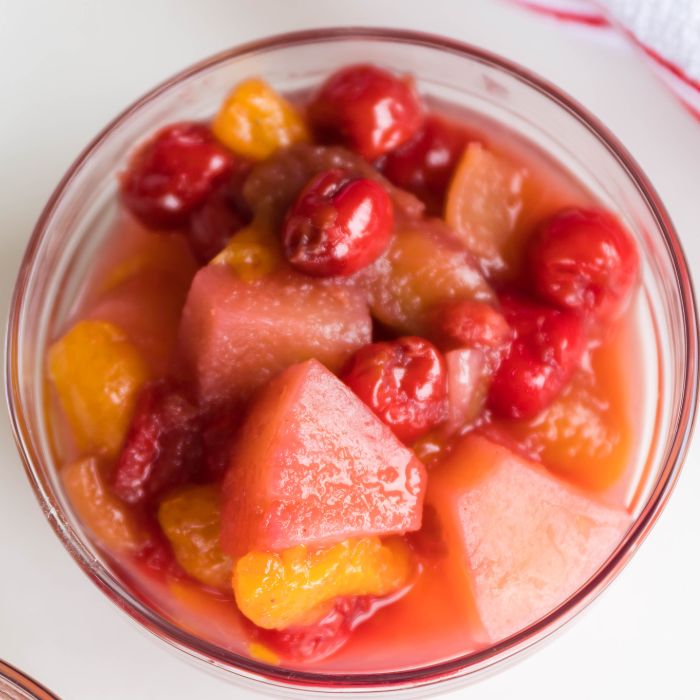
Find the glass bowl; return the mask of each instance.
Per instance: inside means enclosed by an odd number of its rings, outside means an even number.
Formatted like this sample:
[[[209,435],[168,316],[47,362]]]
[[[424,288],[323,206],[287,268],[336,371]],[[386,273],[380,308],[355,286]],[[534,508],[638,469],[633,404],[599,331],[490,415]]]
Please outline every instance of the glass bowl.
[[[0,697],[9,700],[58,700],[58,698],[41,685],[28,676],[9,664],[0,660]]]
[[[618,574],[649,531],[667,501],[678,476],[691,433],[697,394],[698,345],[695,301],[685,258],[668,214],[638,164],[610,132],[567,95],[526,70],[488,52],[446,38],[405,31],[343,28],[306,31],[269,38],[226,51],[182,72],[144,96],[113,121],[81,154],[53,193],[34,230],[18,275],[7,332],[6,364],[8,400],[16,440],[31,484],[51,525],[77,563],[114,603],[158,638],[233,679],[278,692],[362,692],[443,690],[493,669],[545,639],[589,604]],[[116,172],[135,143],[165,122],[209,117],[234,83],[252,75],[262,75],[277,89],[292,92],[310,88],[331,70],[360,60],[415,74],[420,92],[492,119],[527,138],[570,171],[607,207],[616,213],[636,237],[642,257],[642,292],[637,306],[643,342],[639,349],[645,376],[644,429],[639,432],[647,438],[635,457],[640,485],[631,504],[634,524],[604,565],[574,595],[538,622],[492,647],[436,664],[387,673],[333,674],[283,669],[230,652],[172,623],[132,591],[75,518],[61,490],[45,414],[46,396],[44,361],[47,345],[70,313],[89,265],[115,214]]]

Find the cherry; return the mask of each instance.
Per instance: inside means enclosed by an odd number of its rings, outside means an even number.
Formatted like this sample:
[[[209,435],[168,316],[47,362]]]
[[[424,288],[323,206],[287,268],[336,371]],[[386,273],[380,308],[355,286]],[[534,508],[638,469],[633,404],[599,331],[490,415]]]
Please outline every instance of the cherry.
[[[509,347],[513,333],[504,316],[490,304],[473,300],[448,301],[439,306],[433,314],[432,323],[441,346],[448,350],[463,348],[472,348],[482,350],[493,361],[491,365],[496,366]]]
[[[639,260],[634,242],[614,216],[602,211],[571,208],[559,212],[541,226],[530,241],[527,256],[528,269],[536,292],[541,298],[560,307],[574,309],[591,314],[599,320],[609,320],[620,314],[629,301],[638,274]]]
[[[321,136],[339,140],[368,160],[372,160],[408,141],[416,132],[421,125],[422,111],[420,101],[410,80],[399,78],[387,71],[372,65],[361,64],[343,68],[329,77],[320,88],[309,107],[309,116],[313,125]]]
[[[583,321],[577,313],[545,306],[511,294],[501,296],[502,313],[516,334],[493,379],[488,399],[489,406],[497,416],[509,418],[529,418],[535,416],[555,399],[571,378],[580,361],[584,348]]]
[[[445,361],[438,349],[427,340],[417,337],[403,337],[396,340],[369,344],[360,349],[352,356],[341,377],[345,382],[394,432],[402,441],[410,443],[446,419],[447,373]]]
[[[338,598],[330,611],[316,623],[307,626],[293,627],[282,630],[269,630],[255,627],[254,634],[263,644],[287,660],[300,661],[318,660],[328,656],[344,645],[353,630],[363,621],[373,614],[375,607],[372,597],[364,596]]]
[[[177,579],[182,580],[187,578],[187,574],[178,563],[172,550],[170,543],[160,529],[156,522],[153,526],[153,530],[150,541],[138,552],[135,555],[135,559],[150,570],[166,579]]]
[[[377,166],[391,182],[401,188],[412,192],[425,202],[431,212],[439,215],[443,208],[445,194],[449,185],[451,177],[469,139],[467,133],[460,127],[435,115],[428,115],[420,129],[413,138],[381,158],[377,162]]]
[[[191,213],[202,204],[210,193],[230,172],[233,166],[233,156],[216,141],[206,125],[197,123],[183,122],[166,127],[136,151],[121,179],[121,197],[126,206],[145,226],[156,229],[171,229],[185,226]]]
[[[202,465],[202,475],[206,481],[218,481],[222,479],[231,462],[231,451],[241,423],[242,408],[238,405],[218,407],[210,411],[202,417],[202,428],[201,432],[204,449],[204,459]]]
[[[200,422],[199,413],[181,391],[165,380],[148,384],[142,391],[123,447],[117,463],[113,479],[113,492],[123,500],[131,504],[145,502],[168,487],[185,483],[196,474],[202,460],[203,452],[200,434]]]
[[[349,275],[373,262],[384,250],[388,244],[393,226],[393,208],[391,199],[381,184],[369,179],[351,177],[340,168],[319,173],[309,181],[287,213],[281,230],[285,254],[292,266],[303,273],[315,276]]]
[[[194,256],[202,265],[210,262],[226,245],[232,236],[245,225],[245,221],[237,206],[236,202],[229,189],[228,184],[217,189],[209,196],[204,204],[192,214],[187,235],[187,241]]]

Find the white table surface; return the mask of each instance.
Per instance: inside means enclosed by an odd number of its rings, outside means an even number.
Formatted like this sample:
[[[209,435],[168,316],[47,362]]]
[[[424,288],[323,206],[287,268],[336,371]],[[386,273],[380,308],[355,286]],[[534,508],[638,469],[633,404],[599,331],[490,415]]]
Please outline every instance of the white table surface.
[[[0,0],[0,302],[5,313],[23,248],[43,204],[71,160],[109,119],[150,87],[194,61],[235,44],[269,34],[317,26],[366,24],[414,28],[449,35],[493,50],[528,66],[567,90],[602,119],[616,133],[644,167],[672,214],[694,271],[700,274],[700,126],[654,78],[634,50],[594,30],[561,25],[496,0],[357,0],[349,1],[295,0]],[[184,698],[248,698],[255,697],[190,665],[138,629],[87,580],[55,537],[41,513],[25,478],[4,410],[0,419],[0,657],[24,669],[65,699]],[[696,439],[670,505],[635,558],[598,602],[553,642],[508,670],[448,696],[478,700],[525,697],[575,700],[593,698],[700,698],[697,631],[700,627],[700,498],[699,445]]]

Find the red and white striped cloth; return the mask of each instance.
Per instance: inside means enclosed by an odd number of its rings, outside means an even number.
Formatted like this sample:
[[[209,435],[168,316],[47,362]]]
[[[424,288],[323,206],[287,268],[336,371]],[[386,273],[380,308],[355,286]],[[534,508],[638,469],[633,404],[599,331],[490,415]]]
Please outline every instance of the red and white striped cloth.
[[[649,59],[652,66],[696,117],[700,119],[700,0],[515,0],[521,5],[550,15],[564,21],[572,21],[595,27],[606,27],[619,31],[637,44]]]

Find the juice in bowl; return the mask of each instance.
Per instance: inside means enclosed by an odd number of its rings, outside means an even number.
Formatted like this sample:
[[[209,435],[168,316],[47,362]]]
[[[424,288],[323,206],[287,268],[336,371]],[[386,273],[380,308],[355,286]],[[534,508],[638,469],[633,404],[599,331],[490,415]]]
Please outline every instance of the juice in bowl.
[[[675,482],[692,424],[696,393],[697,338],[692,290],[678,241],[662,206],[638,167],[609,133],[554,88],[500,59],[444,39],[384,30],[322,30],[274,38],[215,57],[152,92],[109,126],[70,171],[41,218],[18,281],[8,336],[8,387],[18,441],[43,508],[74,557],[112,599],[159,637],[241,678],[298,689],[403,689],[468,677],[534,644],[572,617],[611,580],[652,525]]]

